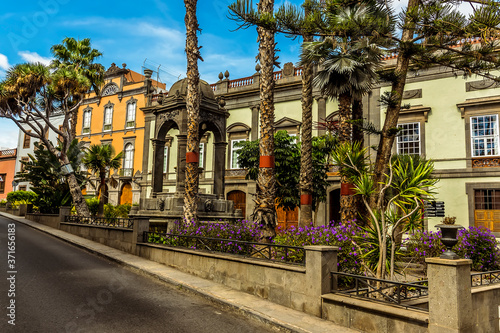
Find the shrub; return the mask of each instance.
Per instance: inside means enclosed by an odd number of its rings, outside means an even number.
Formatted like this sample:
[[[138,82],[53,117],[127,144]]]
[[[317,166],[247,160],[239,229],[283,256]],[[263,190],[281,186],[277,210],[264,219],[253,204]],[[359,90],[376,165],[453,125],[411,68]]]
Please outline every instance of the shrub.
[[[86,200],[89,210],[92,216],[93,216],[97,215],[99,207],[99,201],[98,197],[93,197],[91,198]]]
[[[350,222],[335,226],[321,226],[315,227],[311,224],[310,226],[295,228],[293,227],[286,230],[279,229],[273,243],[280,245],[302,246],[313,245],[330,245],[339,247],[338,260],[338,268],[339,272],[355,274],[361,274],[362,270],[361,261],[363,254],[353,244],[352,240],[359,238],[363,239],[367,236],[365,232],[353,222]]]
[[[472,267],[473,270],[482,271],[496,270],[500,268],[500,254],[497,245],[496,237],[491,232],[491,231],[485,228],[469,227],[470,228],[460,230],[458,234],[459,242],[453,249],[460,257],[472,259],[473,262]]]
[[[425,258],[432,257],[439,257],[444,250],[445,252],[445,246],[440,242],[441,236],[441,232],[439,231],[435,232],[431,231],[419,231],[409,235],[409,237],[404,241],[402,245],[406,247],[406,254],[407,258],[416,263],[424,265],[424,271],[426,271],[426,267]]]
[[[21,191],[14,191],[7,194],[7,201],[17,205],[20,204],[29,204],[34,202],[37,198],[37,194],[31,191],[25,191],[19,190]]]
[[[128,216],[132,206],[129,204],[122,204],[115,207],[116,211],[117,211],[118,217],[127,218],[128,218]]]
[[[119,216],[119,212],[114,205],[110,204],[105,204],[104,207],[103,217],[106,218],[111,219],[118,218]]]

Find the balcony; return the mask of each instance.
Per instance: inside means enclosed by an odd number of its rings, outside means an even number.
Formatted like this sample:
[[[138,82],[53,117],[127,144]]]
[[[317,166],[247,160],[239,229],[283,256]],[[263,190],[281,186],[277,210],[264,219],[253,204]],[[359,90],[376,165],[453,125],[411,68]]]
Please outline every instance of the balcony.
[[[125,178],[132,178],[134,169],[132,168],[122,168],[121,170],[120,168],[119,176]]]
[[[498,157],[476,157],[472,158],[472,167],[475,168],[481,168],[496,167],[500,167],[500,157],[496,156]]]

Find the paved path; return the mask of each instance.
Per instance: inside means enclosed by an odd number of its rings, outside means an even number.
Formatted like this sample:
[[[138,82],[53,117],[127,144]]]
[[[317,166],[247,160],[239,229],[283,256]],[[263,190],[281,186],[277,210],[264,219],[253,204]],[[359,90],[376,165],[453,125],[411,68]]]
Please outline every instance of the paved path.
[[[336,325],[331,322],[285,307],[246,293],[234,290],[220,284],[181,272],[161,264],[129,254],[107,246],[34,222],[7,214],[1,212],[0,215],[17,221],[85,249],[93,253],[100,255],[146,275],[154,277],[175,287],[201,296],[215,303],[224,309],[230,309],[285,332],[338,333],[353,333],[358,331]],[[73,264],[79,267],[79,262]],[[169,332],[167,329],[162,332]]]

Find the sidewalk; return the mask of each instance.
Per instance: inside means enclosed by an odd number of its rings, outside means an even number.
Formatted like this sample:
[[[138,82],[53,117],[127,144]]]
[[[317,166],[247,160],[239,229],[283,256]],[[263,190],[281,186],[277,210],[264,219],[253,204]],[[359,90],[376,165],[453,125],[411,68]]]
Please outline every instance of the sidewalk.
[[[336,325],[329,321],[273,303],[264,299],[243,292],[237,291],[223,285],[188,274],[176,270],[167,266],[88,240],[23,218],[0,212],[1,216],[14,220],[46,233],[91,252],[99,255],[145,274],[156,278],[175,287],[181,288],[206,298],[224,308],[233,310],[286,332],[309,333],[354,333],[359,331]]]

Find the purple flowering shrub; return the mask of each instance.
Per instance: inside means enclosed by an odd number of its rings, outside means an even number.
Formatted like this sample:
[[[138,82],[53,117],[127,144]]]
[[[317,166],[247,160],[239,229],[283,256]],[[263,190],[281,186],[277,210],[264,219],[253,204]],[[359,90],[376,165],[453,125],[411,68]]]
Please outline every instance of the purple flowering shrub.
[[[175,234],[191,236],[199,236],[211,238],[231,239],[243,241],[254,242],[258,241],[261,235],[260,226],[253,222],[245,220],[239,220],[234,224],[218,222],[201,222],[188,224],[175,221],[174,232]]]
[[[500,268],[500,254],[497,248],[497,242],[495,237],[488,229],[482,228],[470,227],[467,229],[463,229],[458,232],[458,243],[453,247],[453,251],[461,258],[469,258],[473,260],[472,267],[473,270],[482,271],[495,270]],[[445,247],[440,240],[442,232],[422,231],[411,234],[404,242],[402,246],[406,246],[407,250],[406,256],[414,262],[424,265],[426,268],[425,258],[434,257],[438,257],[445,251]]]
[[[418,231],[411,234],[409,234],[407,239],[403,241],[402,245],[406,247],[406,257],[412,261],[410,262],[417,263],[423,265],[425,272],[426,268],[425,258],[432,257],[439,257],[444,250],[445,250],[445,246],[440,242],[441,234],[440,230],[436,232],[430,231]]]
[[[279,245],[301,246],[316,245],[327,245],[339,247],[338,260],[338,271],[347,273],[358,274],[362,272],[361,260],[362,254],[352,243],[351,239],[365,238],[366,234],[354,222],[349,222],[344,224],[333,226],[316,226],[311,225],[297,228],[293,227],[286,230],[279,229],[273,243]]]
[[[472,269],[478,271],[483,271],[496,270],[500,268],[500,254],[497,245],[496,239],[489,229],[478,227],[470,227],[467,229],[463,229],[459,230],[458,235],[459,243],[452,249],[462,258],[468,258],[473,260]]]

